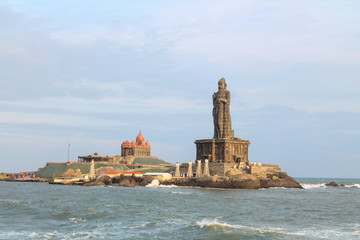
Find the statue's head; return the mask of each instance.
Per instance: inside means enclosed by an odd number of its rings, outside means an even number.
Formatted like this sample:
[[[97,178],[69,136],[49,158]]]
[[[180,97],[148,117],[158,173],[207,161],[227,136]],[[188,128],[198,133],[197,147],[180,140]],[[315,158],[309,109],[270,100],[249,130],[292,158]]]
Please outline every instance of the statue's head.
[[[218,83],[218,88],[219,90],[223,90],[226,89],[227,86],[225,78],[221,78]]]

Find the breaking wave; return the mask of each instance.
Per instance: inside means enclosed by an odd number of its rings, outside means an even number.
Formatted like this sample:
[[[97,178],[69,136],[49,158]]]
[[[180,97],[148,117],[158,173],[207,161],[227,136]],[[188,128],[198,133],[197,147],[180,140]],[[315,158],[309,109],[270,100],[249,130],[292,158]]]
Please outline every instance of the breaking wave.
[[[145,186],[147,187],[158,188],[158,187],[163,188],[170,188],[179,187],[175,185],[164,185],[160,184],[159,180],[155,179],[153,180],[152,181],[152,182]]]
[[[312,184],[304,183],[302,184],[301,184],[304,189],[316,189],[325,188],[329,188],[329,186],[324,185],[327,183],[322,183]],[[350,184],[348,185],[343,186],[346,188],[360,188],[360,184]],[[332,188],[331,186],[330,188]]]
[[[287,239],[292,236],[322,239],[336,239],[347,238],[345,239],[356,237],[360,237],[360,231],[357,230],[353,231],[345,232],[337,230],[327,229],[306,229],[298,231],[294,231],[286,230],[282,228],[274,227],[266,227],[262,228],[235,224],[236,225],[229,224],[225,222],[220,222],[216,219],[204,219],[195,223],[202,229],[217,230],[221,230],[223,231],[237,229],[247,232],[251,232],[251,234],[278,234],[283,235],[283,237],[287,236]]]
[[[254,231],[260,233],[278,233],[283,231],[283,229],[281,228],[260,228],[242,225],[237,225],[239,224],[234,225],[226,223],[227,222],[222,223],[220,222],[216,219],[204,219],[195,223],[201,228],[205,228],[217,230],[215,229],[242,229],[250,231]]]

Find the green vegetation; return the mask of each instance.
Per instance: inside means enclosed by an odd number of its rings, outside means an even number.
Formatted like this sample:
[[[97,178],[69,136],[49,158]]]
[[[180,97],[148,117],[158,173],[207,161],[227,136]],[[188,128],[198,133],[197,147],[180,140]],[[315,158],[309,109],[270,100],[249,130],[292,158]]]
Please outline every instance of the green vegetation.
[[[44,167],[34,174],[42,178],[48,178],[57,177],[61,174],[65,172],[69,169],[73,169],[75,171],[79,168],[82,174],[87,174],[90,170],[90,163],[67,163],[69,164],[63,163],[58,163],[60,164],[54,163],[56,164],[49,164]],[[124,165],[106,164],[101,164],[95,163],[95,169],[97,169],[103,167],[111,167],[118,171],[126,171],[130,170]]]
[[[134,169],[133,171],[145,173],[150,172],[163,173],[168,171],[170,169],[167,167],[157,167],[153,168],[144,168]]]
[[[135,164],[153,165],[166,164],[171,164],[164,161],[159,159],[143,158],[135,158],[133,162]]]

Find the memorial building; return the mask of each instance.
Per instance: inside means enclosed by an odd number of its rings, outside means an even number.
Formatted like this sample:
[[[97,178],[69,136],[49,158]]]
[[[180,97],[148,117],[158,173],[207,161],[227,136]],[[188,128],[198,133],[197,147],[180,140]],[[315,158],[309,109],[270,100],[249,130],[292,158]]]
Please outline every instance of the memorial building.
[[[79,162],[105,162],[117,164],[117,163],[130,164],[163,164],[165,160],[162,160],[157,157],[151,156],[151,147],[149,141],[146,141],[140,130],[135,142],[132,140],[131,142],[127,140],[121,143],[121,155],[109,156],[99,155],[97,152],[92,155],[78,156]]]
[[[124,141],[121,146],[121,156],[124,157],[132,156],[137,157],[150,157],[151,155],[151,147],[148,140],[146,143],[144,137],[141,132],[141,130],[139,134],[137,137],[135,142],[133,141]]]

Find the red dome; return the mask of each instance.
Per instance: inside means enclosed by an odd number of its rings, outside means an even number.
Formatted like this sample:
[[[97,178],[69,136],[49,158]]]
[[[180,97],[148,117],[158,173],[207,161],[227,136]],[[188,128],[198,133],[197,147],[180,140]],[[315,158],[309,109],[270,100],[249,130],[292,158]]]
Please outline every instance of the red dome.
[[[121,148],[127,148],[131,147],[131,143],[128,141],[124,141],[121,146],[123,147]]]
[[[136,139],[136,144],[137,146],[144,145],[145,145],[145,142],[144,137],[141,132],[140,130],[140,132]]]

